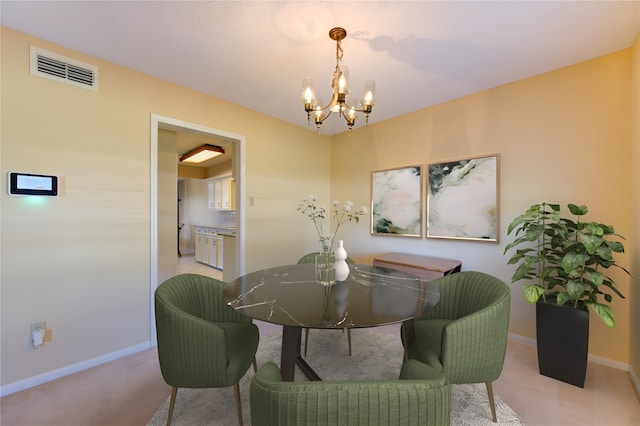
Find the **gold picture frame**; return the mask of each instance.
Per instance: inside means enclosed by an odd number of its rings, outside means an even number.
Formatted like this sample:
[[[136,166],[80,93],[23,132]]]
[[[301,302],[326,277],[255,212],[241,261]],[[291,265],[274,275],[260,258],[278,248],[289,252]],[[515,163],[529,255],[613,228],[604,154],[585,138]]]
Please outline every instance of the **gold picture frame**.
[[[427,181],[427,228],[426,237],[498,242],[499,232],[499,176],[500,154],[489,154],[474,157],[430,163],[426,165]]]
[[[372,172],[371,200],[371,235],[380,235],[422,238],[422,196],[423,192],[422,185],[423,165],[413,165],[404,167],[381,170]]]

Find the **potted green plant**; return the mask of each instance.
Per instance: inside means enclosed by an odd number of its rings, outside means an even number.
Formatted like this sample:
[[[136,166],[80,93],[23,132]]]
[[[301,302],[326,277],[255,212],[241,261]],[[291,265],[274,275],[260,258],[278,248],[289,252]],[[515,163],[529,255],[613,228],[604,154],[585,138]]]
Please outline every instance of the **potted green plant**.
[[[628,270],[618,264],[612,255],[624,252],[624,246],[619,240],[625,238],[615,232],[612,226],[596,222],[580,221],[589,212],[586,205],[568,204],[568,209],[576,219],[562,217],[559,204],[540,203],[533,205],[509,224],[507,235],[514,233],[515,240],[505,246],[504,253],[512,249],[516,249],[509,259],[507,264],[516,264],[517,268],[512,278],[512,282],[524,280],[528,283],[523,286],[524,297],[528,303],[536,303],[536,323],[538,354],[540,373],[579,386],[584,387],[588,349],[589,307],[609,327],[615,327],[614,315],[610,305],[614,295],[624,298],[614,281],[604,271],[615,266],[629,275]],[[550,354],[551,350],[558,351]]]

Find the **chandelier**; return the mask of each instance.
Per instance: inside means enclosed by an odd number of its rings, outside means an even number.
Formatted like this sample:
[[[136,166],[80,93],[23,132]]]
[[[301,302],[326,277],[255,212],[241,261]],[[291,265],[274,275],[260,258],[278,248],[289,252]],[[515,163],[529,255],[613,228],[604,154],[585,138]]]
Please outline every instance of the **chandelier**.
[[[341,41],[346,37],[347,33],[344,28],[336,27],[329,30],[329,37],[336,42],[336,64],[332,80],[332,96],[330,101],[326,106],[322,106],[322,100],[316,97],[312,79],[303,79],[303,85],[302,98],[309,125],[311,121],[312,112],[318,133],[321,125],[334,111],[345,119],[350,133],[356,121],[357,113],[364,113],[365,117],[365,123],[368,124],[368,119],[375,101],[375,81],[371,80],[365,81],[363,96],[360,102],[361,109],[347,103],[347,97],[349,93],[348,69],[340,66],[343,56],[343,50],[341,46]]]

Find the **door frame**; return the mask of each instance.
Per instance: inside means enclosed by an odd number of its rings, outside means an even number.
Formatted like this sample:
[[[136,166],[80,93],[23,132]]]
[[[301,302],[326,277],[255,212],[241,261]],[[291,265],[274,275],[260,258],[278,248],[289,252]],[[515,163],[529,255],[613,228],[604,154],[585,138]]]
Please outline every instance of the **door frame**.
[[[153,346],[157,345],[157,341],[155,325],[154,292],[158,285],[158,240],[158,160],[159,156],[158,147],[158,129],[178,130],[201,134],[219,138],[223,138],[233,143],[234,147],[233,172],[236,185],[236,199],[237,221],[235,254],[236,258],[236,267],[235,276],[245,275],[245,229],[246,215],[244,199],[246,190],[245,175],[245,136],[205,126],[151,113],[150,120],[150,253],[151,257],[150,266],[150,341]]]

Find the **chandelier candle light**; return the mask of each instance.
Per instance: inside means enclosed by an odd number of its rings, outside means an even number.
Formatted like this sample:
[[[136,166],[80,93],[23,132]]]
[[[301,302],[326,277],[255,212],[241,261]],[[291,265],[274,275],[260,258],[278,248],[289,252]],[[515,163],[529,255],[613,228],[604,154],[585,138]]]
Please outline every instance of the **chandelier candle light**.
[[[332,84],[332,96],[331,100],[324,108],[321,101],[317,97],[311,79],[304,79],[303,84],[302,99],[307,116],[309,125],[311,121],[311,112],[313,112],[314,118],[318,134],[321,125],[333,112],[337,112],[346,120],[349,131],[350,132],[354,125],[357,117],[356,113],[361,112],[365,114],[365,123],[368,124],[368,119],[373,107],[375,103],[375,82],[372,80],[365,81],[363,96],[360,102],[361,109],[350,106],[347,102],[347,97],[349,94],[349,85],[348,70],[346,67],[340,68],[343,55],[343,50],[341,46],[341,41],[346,37],[347,33],[344,28],[336,27],[329,30],[329,37],[336,42],[336,66],[333,73]]]

